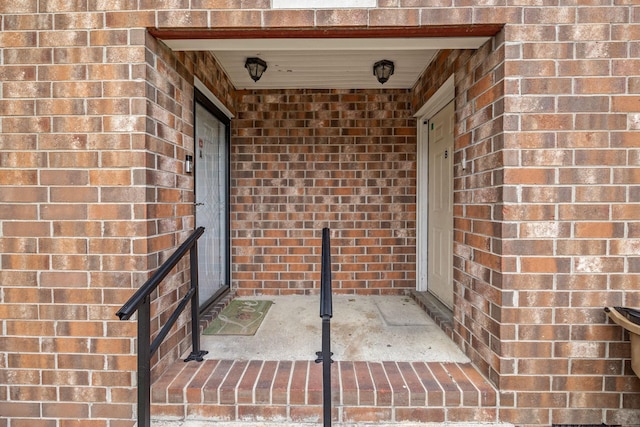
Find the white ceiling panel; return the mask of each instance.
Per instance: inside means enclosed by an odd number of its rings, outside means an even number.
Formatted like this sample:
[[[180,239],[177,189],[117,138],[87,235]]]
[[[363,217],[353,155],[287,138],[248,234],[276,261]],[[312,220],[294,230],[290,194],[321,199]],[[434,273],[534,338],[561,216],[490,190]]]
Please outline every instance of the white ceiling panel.
[[[247,51],[214,51],[215,56],[232,80],[234,85],[238,89],[263,88],[300,88],[319,89],[330,88],[343,89],[378,88],[382,87],[373,74],[373,64],[382,59],[392,60],[395,65],[395,72],[384,86],[386,88],[410,88],[431,60],[436,51],[432,50],[406,51],[370,51],[272,51],[265,52]],[[246,57],[258,56],[267,62],[268,67],[259,82],[253,82],[244,68]]]
[[[487,41],[487,37],[424,37],[420,38],[331,38],[243,39],[181,39],[165,40],[166,45],[175,50],[211,51],[232,81],[237,89],[292,89],[296,88],[325,89],[411,88],[432,60],[439,49],[475,49]],[[247,57],[258,57],[267,62],[268,68],[260,80],[254,83],[243,66]],[[373,74],[373,63],[383,59],[392,60],[395,65],[395,72],[384,85],[380,84]]]

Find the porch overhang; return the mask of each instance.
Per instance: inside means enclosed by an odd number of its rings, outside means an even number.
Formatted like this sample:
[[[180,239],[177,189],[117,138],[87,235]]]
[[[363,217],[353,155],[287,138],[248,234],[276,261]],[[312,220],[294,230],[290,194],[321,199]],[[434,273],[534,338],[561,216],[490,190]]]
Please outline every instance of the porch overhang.
[[[403,27],[307,28],[256,29],[252,28],[230,29],[186,29],[152,28],[148,31],[175,51],[211,51],[237,89],[379,89],[383,88],[372,75],[372,64],[382,59],[392,60],[396,65],[394,76],[384,85],[384,89],[410,89],[433,59],[437,51],[443,49],[476,49],[501,30],[502,25],[492,25]],[[247,57],[259,57],[269,64],[268,72],[257,82],[252,81],[244,68],[244,62]]]

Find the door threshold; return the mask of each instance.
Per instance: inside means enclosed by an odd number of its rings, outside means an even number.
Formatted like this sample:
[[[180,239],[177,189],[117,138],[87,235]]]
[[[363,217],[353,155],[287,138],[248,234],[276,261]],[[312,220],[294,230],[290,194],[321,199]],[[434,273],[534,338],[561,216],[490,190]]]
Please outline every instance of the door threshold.
[[[416,302],[433,320],[449,338],[453,340],[453,311],[446,306],[430,293],[413,290],[409,293]]]

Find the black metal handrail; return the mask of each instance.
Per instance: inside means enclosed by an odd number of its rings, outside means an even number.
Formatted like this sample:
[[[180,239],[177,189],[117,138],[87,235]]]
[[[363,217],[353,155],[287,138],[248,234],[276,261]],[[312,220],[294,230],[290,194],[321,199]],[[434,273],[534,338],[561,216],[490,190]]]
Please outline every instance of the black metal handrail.
[[[150,361],[162,342],[190,301],[191,303],[191,321],[192,351],[185,361],[195,360],[200,362],[208,352],[200,349],[199,319],[197,241],[204,232],[204,227],[198,227],[132,296],[120,309],[116,314],[121,320],[129,320],[134,313],[138,311],[137,331],[138,335],[138,386],[138,400],[137,404],[138,420],[138,427],[150,427],[150,410],[151,370]],[[189,290],[151,344],[150,295],[184,256],[188,251],[190,255],[191,284]]]
[[[331,425],[331,363],[333,364],[330,337],[330,320],[333,314],[332,305],[331,268],[330,243],[330,232],[329,228],[323,228],[322,233],[322,240],[320,298],[320,316],[322,319],[322,350],[316,353],[317,356],[316,363],[323,363],[323,415],[325,427],[330,427]]]

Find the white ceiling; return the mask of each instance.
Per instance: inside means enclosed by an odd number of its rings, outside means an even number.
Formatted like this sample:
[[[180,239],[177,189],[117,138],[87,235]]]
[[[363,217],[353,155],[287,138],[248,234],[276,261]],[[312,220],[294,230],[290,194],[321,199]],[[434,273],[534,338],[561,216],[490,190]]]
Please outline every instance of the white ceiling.
[[[163,41],[172,49],[178,51],[211,51],[232,81],[236,89],[291,89],[295,88],[318,89],[358,89],[377,88],[410,89],[440,49],[476,49],[487,41],[489,37],[418,37],[414,38],[326,38],[242,39],[175,39]],[[382,86],[373,75],[373,64],[383,58],[395,62],[395,74]],[[267,62],[268,68],[260,80],[254,83],[243,66],[247,57],[258,57]]]

